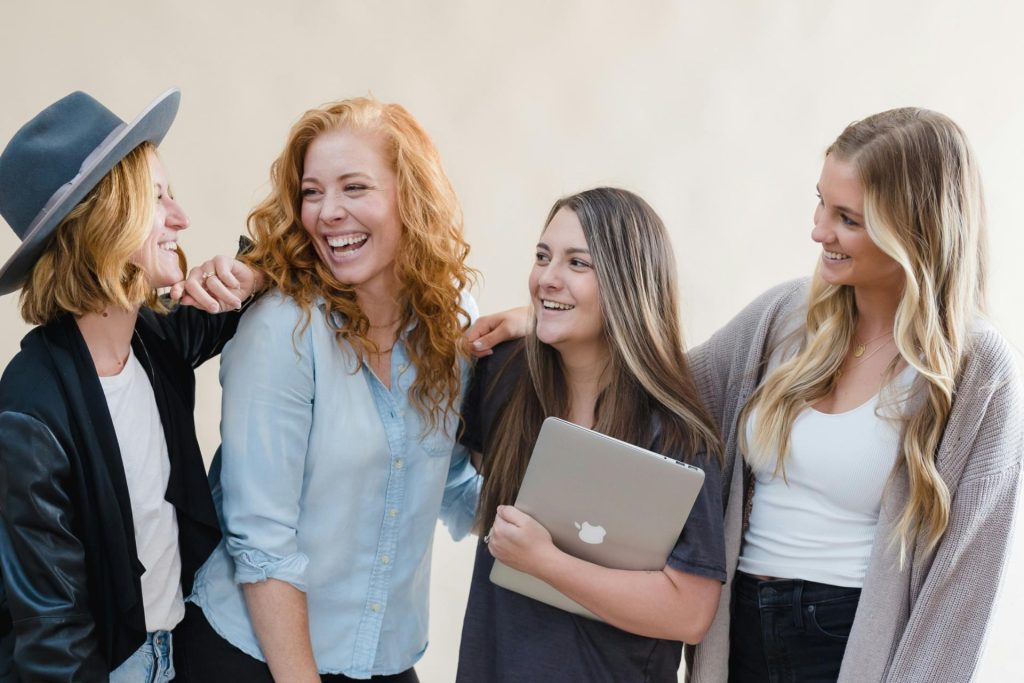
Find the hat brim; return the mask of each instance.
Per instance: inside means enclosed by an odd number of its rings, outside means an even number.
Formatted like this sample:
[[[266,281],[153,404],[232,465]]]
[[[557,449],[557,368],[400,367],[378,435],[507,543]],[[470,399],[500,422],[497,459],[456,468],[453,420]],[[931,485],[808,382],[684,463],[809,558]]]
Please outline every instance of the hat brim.
[[[165,136],[174,120],[180,103],[180,89],[172,88],[160,95],[132,121],[122,127],[104,141],[100,148],[93,152],[73,180],[58,190],[64,195],[33,220],[33,225],[18,248],[0,269],[0,296],[13,292],[22,286],[60,221],[123,159],[134,149],[146,141],[158,146]]]

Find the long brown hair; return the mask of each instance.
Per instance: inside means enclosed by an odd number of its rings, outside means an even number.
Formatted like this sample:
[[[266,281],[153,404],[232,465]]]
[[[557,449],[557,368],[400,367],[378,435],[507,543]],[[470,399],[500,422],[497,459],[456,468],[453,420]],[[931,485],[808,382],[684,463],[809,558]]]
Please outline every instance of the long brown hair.
[[[397,203],[403,230],[394,268],[400,284],[401,329],[415,321],[408,339],[409,355],[418,372],[409,393],[414,406],[424,414],[428,426],[439,426],[460,398],[461,380],[459,366],[460,340],[467,314],[460,306],[460,294],[468,286],[472,272],[465,262],[470,248],[464,238],[461,209],[432,140],[414,118],[400,105],[382,103],[369,98],[352,98],[305,112],[291,129],[283,151],[271,167],[271,192],[248,216],[249,232],[256,244],[244,260],[265,272],[276,287],[302,307],[308,325],[312,303],[322,296],[326,304],[328,318],[340,312],[343,322],[336,332],[338,343],[349,341],[358,355],[373,344],[368,338],[369,321],[358,305],[353,289],[337,280],[319,257],[308,233],[300,224],[301,180],[306,151],[314,139],[326,131],[345,129],[372,132],[383,137],[397,180]]]
[[[701,451],[721,457],[721,449],[714,421],[704,406],[686,361],[679,321],[676,267],[667,231],[655,211],[639,196],[619,188],[596,188],[560,199],[552,208],[545,223],[545,229],[560,209],[570,208],[580,220],[591,255],[599,289],[604,330],[610,353],[607,383],[599,395],[595,409],[595,431],[647,448],[655,446],[662,452],[687,458]],[[514,503],[543,420],[549,416],[565,417],[568,412],[568,389],[559,351],[541,342],[532,330],[523,342],[529,372],[517,378],[511,396],[489,434],[483,468],[484,480],[476,527],[482,532],[492,526],[498,505]]]
[[[908,477],[909,499],[894,526],[903,559],[912,536],[923,534],[926,550],[934,549],[942,537],[949,521],[950,495],[934,461],[952,405],[956,384],[969,347],[969,332],[973,319],[985,310],[986,271],[985,208],[978,167],[964,132],[946,116],[926,109],[904,108],[881,112],[848,126],[825,153],[854,165],[864,188],[865,227],[872,241],[902,268],[905,279],[893,331],[900,358],[915,369],[924,380],[924,401],[903,415],[899,467]],[[793,423],[803,409],[834,390],[837,372],[853,338],[857,315],[853,287],[829,285],[817,272],[813,278],[802,344],[799,352],[768,375],[742,411],[739,433],[745,457],[754,464],[775,464],[776,473],[782,473]],[[745,424],[756,409],[752,443],[747,444]],[[890,379],[897,361],[890,366]]]

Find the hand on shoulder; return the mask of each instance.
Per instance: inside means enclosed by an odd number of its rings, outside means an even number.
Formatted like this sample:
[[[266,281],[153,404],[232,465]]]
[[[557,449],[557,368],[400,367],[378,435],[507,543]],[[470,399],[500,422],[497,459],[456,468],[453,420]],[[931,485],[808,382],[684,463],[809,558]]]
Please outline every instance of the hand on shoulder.
[[[243,304],[263,287],[263,274],[231,256],[218,255],[191,269],[185,279],[173,285],[170,294],[171,298],[185,305],[200,308],[212,314],[233,310],[240,310]]]

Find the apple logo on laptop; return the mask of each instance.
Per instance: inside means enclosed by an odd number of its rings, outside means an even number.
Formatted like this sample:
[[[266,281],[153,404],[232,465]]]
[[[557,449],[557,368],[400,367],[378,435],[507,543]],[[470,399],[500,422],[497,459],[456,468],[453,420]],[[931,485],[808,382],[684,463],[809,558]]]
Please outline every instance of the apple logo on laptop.
[[[582,524],[574,521],[575,527],[579,530],[579,538],[584,542],[590,544],[602,544],[607,531],[600,525],[592,525],[585,520]]]

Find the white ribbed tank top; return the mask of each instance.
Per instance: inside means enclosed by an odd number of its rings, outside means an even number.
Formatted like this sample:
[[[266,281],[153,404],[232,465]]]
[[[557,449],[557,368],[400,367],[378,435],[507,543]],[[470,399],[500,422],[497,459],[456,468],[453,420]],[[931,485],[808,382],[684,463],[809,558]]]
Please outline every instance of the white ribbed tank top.
[[[892,415],[905,401],[894,405],[890,397],[902,397],[917,373],[908,367],[896,377],[892,386],[860,406],[844,413],[828,414],[808,408],[797,417],[791,432],[791,450],[785,464],[785,476],[773,476],[773,466],[755,470],[755,485],[751,515],[739,558],[739,570],[749,574],[809,580],[839,586],[860,587],[863,583],[875,534],[883,489],[894,466],[899,449],[899,424],[879,415]],[[756,413],[748,421],[747,438],[750,443]],[[880,400],[887,400],[880,411]]]

